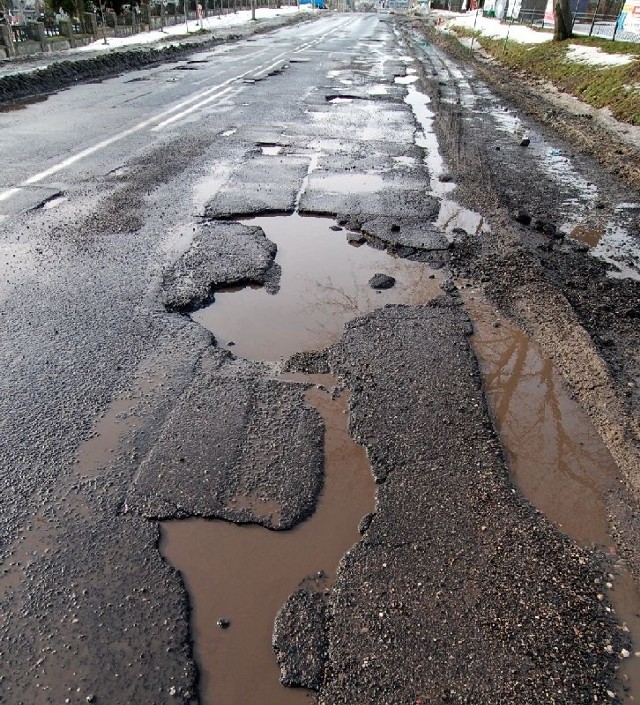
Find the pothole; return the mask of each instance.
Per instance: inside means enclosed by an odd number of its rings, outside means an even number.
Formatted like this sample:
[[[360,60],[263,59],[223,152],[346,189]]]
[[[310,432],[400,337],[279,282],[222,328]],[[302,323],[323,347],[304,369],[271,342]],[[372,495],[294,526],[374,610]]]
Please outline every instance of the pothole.
[[[58,192],[51,195],[45,199],[35,206],[33,210],[49,210],[54,208],[60,205],[68,200],[66,196],[62,192]]]
[[[419,80],[418,76],[414,74],[410,74],[405,76],[397,76],[394,80],[395,83],[402,85],[408,85],[414,83]]]
[[[296,376],[287,379],[320,385],[307,390],[306,400],[320,412],[325,426],[325,475],[324,488],[313,516],[292,530],[277,533],[255,525],[235,525],[227,522],[198,519],[162,522],[160,551],[167,561],[181,572],[190,595],[192,632],[200,675],[200,695],[204,705],[261,705],[271,703],[299,705],[308,701],[308,691],[284,688],[279,681],[279,673],[271,644],[271,637],[277,612],[287,599],[306,578],[323,575],[325,588],[330,588],[340,558],[359,538],[357,527],[362,517],[373,510],[374,484],[365,450],[352,440],[348,432],[348,395],[345,391],[334,399],[328,389],[335,381],[329,376]]]
[[[336,381],[329,376],[293,375],[285,379],[318,385],[306,392],[306,400],[319,411],[325,423],[325,485],[313,516],[290,531],[269,531],[256,525],[235,525],[224,521],[193,519],[162,522],[161,554],[182,573],[190,598],[194,650],[201,676],[201,696],[204,703],[222,705],[305,702],[307,691],[282,688],[271,642],[276,613],[304,580],[323,575],[323,589],[329,590],[340,558],[359,538],[358,523],[374,509],[374,483],[365,450],[354,442],[348,433],[347,394],[333,395],[326,390]],[[215,303],[191,316],[214,333],[218,344],[247,359],[276,361],[305,350],[322,349],[340,338],[345,322],[388,303],[425,304],[440,293],[438,279],[425,264],[392,257],[383,250],[349,244],[348,233],[331,219],[293,215],[252,219],[278,247],[276,263],[282,270],[277,294],[260,287],[242,287],[215,293]],[[235,502],[260,516],[278,517],[279,507],[254,497],[237,497]],[[368,283],[376,273],[395,278],[394,287],[376,291]]]
[[[613,278],[627,278],[640,280],[640,248],[636,237],[632,236],[624,226],[615,224],[615,221],[611,220],[607,224],[587,222],[575,226],[568,234],[571,238],[587,245],[591,255],[610,265],[608,275]]]
[[[366,97],[354,94],[344,93],[337,93],[333,94],[327,94],[325,97],[325,101],[331,104],[346,103],[351,103],[355,101],[366,100]],[[344,85],[351,85],[352,81],[347,82],[341,81]]]
[[[259,143],[257,146],[261,151],[264,156],[276,156],[282,153],[283,149],[282,145],[274,143]]]
[[[245,223],[260,226],[269,240],[275,242],[278,248],[276,262],[281,268],[280,290],[275,295],[260,287],[245,287],[217,291],[213,304],[192,314],[192,318],[212,332],[220,346],[230,349],[238,356],[254,360],[274,360],[287,358],[297,352],[323,349],[340,338],[345,322],[390,303],[425,304],[440,294],[438,276],[424,264],[390,256],[384,251],[364,245],[359,247],[349,244],[346,231],[340,229],[331,219],[292,215],[254,219]],[[383,291],[372,289],[367,282],[378,272],[396,279],[395,287]]]
[[[563,532],[580,544],[605,552],[614,560],[618,550],[609,528],[606,496],[619,482],[616,464],[581,407],[570,398],[551,360],[544,357],[524,332],[499,315],[477,294],[465,294],[465,304],[473,319],[474,333],[470,340],[479,362],[488,403],[515,482],[525,497]],[[622,628],[629,631],[637,649],[640,642],[640,590],[622,561],[616,561],[608,584],[604,585]],[[640,685],[640,658],[630,653],[621,662],[620,681],[625,691],[624,702],[632,703]]]
[[[600,225],[581,224],[574,227],[569,234],[571,238],[578,240],[585,243],[590,247],[595,247],[604,235],[606,229]]]

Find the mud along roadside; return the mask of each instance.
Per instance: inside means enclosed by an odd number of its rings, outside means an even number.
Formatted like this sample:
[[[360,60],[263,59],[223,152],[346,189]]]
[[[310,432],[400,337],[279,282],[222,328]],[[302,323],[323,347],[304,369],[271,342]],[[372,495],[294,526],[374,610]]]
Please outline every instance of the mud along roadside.
[[[452,252],[453,273],[479,285],[498,308],[524,328],[561,371],[572,395],[582,404],[623,473],[619,493],[609,493],[609,517],[637,577],[640,573],[637,520],[639,449],[640,360],[638,243],[640,236],[637,210],[640,160],[637,149],[621,141],[590,118],[581,117],[544,98],[524,80],[474,58],[455,40],[426,27],[405,23],[405,30],[415,43],[435,116],[434,125],[446,163],[457,186],[454,198],[487,216],[492,230],[472,233],[459,230]],[[607,258],[591,256],[607,240],[612,245]],[[420,47],[425,38],[434,45],[429,52]],[[627,243],[626,252],[617,236]]]
[[[125,72],[147,68],[166,62],[178,60],[197,51],[205,50],[221,44],[237,41],[247,37],[262,34],[282,27],[314,20],[313,16],[308,13],[298,13],[294,15],[266,19],[244,24],[227,31],[216,31],[189,38],[173,38],[166,45],[142,46],[96,53],[92,56],[61,56],[53,60],[47,59],[7,62],[0,70],[0,104],[54,92],[82,82],[102,80]]]
[[[477,75],[505,99],[514,103],[531,118],[553,130],[581,153],[592,158],[611,174],[618,176],[638,189],[640,188],[640,144],[637,127],[615,120],[606,114],[606,110],[600,111],[574,97],[555,88],[551,83],[505,64],[483,52],[472,52],[453,35],[439,31],[428,21],[412,24],[433,43],[462,65],[471,66]]]

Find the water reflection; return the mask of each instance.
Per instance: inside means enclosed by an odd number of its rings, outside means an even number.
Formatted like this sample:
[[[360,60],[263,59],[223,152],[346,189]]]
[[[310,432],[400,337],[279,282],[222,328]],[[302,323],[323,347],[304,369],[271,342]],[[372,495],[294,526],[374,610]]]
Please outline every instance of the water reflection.
[[[272,360],[287,357],[299,351],[323,348],[339,339],[346,322],[389,303],[424,304],[441,293],[434,273],[425,264],[392,257],[384,251],[365,246],[355,247],[347,242],[345,231],[334,231],[335,223],[331,219],[291,216],[252,219],[246,223],[262,227],[268,238],[278,245],[277,262],[282,270],[279,292],[274,295],[261,288],[249,287],[217,292],[212,305],[193,314],[193,318],[214,333],[219,344],[248,359]],[[368,286],[369,279],[378,272],[395,277],[398,283],[391,289],[377,292]]]
[[[516,483],[527,498],[566,533],[582,544],[611,545],[603,496],[617,475],[615,463],[581,407],[570,398],[551,360],[542,356],[538,349],[523,332],[495,314],[487,304],[476,298],[467,297],[474,324],[473,348],[478,357],[491,410]]]

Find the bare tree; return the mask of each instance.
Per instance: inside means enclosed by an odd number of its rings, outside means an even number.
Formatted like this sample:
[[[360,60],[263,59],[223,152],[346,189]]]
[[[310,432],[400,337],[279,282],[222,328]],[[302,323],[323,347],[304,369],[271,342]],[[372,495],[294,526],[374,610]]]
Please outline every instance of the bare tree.
[[[554,32],[553,41],[562,41],[572,37],[572,18],[568,0],[554,0]]]

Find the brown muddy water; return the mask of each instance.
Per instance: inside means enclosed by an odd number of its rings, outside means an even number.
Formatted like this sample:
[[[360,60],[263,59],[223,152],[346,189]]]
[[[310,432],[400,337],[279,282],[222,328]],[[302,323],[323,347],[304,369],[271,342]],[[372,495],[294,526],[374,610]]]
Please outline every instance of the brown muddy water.
[[[194,651],[201,675],[201,697],[206,705],[275,705],[307,702],[310,692],[282,688],[271,644],[275,615],[287,598],[307,578],[323,573],[322,589],[329,589],[341,556],[359,539],[357,528],[362,517],[374,508],[374,484],[365,451],[349,437],[346,392],[334,400],[324,387],[335,384],[331,376],[300,376],[288,378],[325,386],[309,389],[305,399],[321,413],[325,424],[325,486],[314,515],[292,531],[276,532],[257,526],[196,519],[162,523],[161,554],[181,572],[191,598]],[[439,275],[420,263],[410,262],[365,245],[355,246],[347,242],[347,231],[338,228],[331,219],[295,215],[252,219],[245,223],[260,226],[278,248],[276,263],[282,268],[278,293],[271,294],[261,287],[243,287],[215,293],[215,303],[191,316],[215,334],[218,344],[247,359],[279,360],[301,351],[324,348],[340,338],[345,322],[389,303],[423,304],[440,294]],[[397,280],[394,288],[380,292],[369,288],[368,281],[376,272],[391,275]],[[227,630],[216,626],[219,619],[230,620]]]
[[[479,294],[466,292],[465,303],[475,325],[471,343],[478,360],[493,421],[500,438],[514,481],[524,496],[560,529],[581,545],[601,547],[615,560],[617,548],[609,532],[605,495],[619,480],[616,465],[582,408],[570,398],[552,361],[545,357],[525,333],[495,311]],[[640,592],[623,561],[617,560],[605,588],[619,621],[632,637],[637,652],[640,647]],[[627,657],[621,653],[620,683],[625,687],[622,702],[633,703],[640,701],[640,658],[631,652]]]
[[[324,572],[323,588],[330,588],[340,558],[359,538],[357,527],[362,517],[374,509],[374,484],[365,450],[352,440],[348,432],[347,392],[333,399],[327,388],[335,381],[329,376],[295,375],[293,379],[321,384],[306,391],[306,401],[320,411],[325,425],[325,485],[314,515],[293,530],[277,532],[255,525],[236,525],[226,522],[197,519],[163,522],[160,550],[167,561],[181,572],[189,592],[192,609],[192,632],[201,680],[200,694],[204,705],[293,705],[309,702],[310,693],[300,689],[286,689],[279,682],[279,673],[271,646],[271,637],[275,616],[287,598],[305,578]],[[222,629],[216,625],[220,618],[229,620],[229,628]]]
[[[271,645],[274,618],[281,605],[304,579],[324,571],[328,577],[322,587],[328,589],[341,555],[359,539],[356,528],[362,516],[373,508],[374,488],[366,455],[348,436],[346,399],[333,400],[325,390],[316,388],[307,392],[307,400],[322,412],[326,427],[326,485],[315,515],[292,531],[274,532],[261,527],[195,519],[162,523],[161,554],[182,573],[191,600],[194,649],[201,675],[201,695],[204,705],[308,703],[310,692],[282,688]],[[255,219],[245,222],[260,226],[278,247],[277,263],[283,268],[279,292],[274,295],[257,286],[216,293],[215,303],[192,317],[213,332],[221,345],[248,359],[279,360],[299,351],[323,348],[338,339],[345,322],[387,303],[424,304],[440,293],[437,280],[426,265],[392,258],[383,251],[348,244],[345,231],[334,231],[330,220],[296,215]],[[615,558],[616,546],[609,533],[604,495],[618,482],[616,466],[581,408],[568,397],[558,373],[523,332],[498,315],[478,296],[467,293],[465,301],[476,326],[472,342],[479,361],[489,405],[516,483],[524,495],[566,534],[582,545],[602,546]],[[629,629],[636,643],[640,643],[639,594],[623,563],[617,561],[605,589],[620,621]],[[621,682],[627,689],[623,702],[633,703],[640,681],[640,658],[621,659]],[[397,278],[397,286],[381,294],[370,289],[367,280],[378,271]],[[228,630],[216,626],[219,619],[230,620]],[[304,379],[329,386],[327,379]],[[264,509],[277,514],[277,506]]]
[[[248,287],[216,292],[214,304],[192,314],[192,318],[214,333],[219,346],[228,348],[240,357],[256,360],[274,360],[286,358],[297,352],[324,348],[340,339],[345,322],[390,303],[424,304],[440,294],[439,276],[423,264],[394,257],[367,245],[355,246],[346,242],[347,230],[330,230],[337,225],[329,218],[290,216],[258,218],[244,222],[262,227],[268,239],[276,243],[278,250],[276,261],[282,268],[279,293],[271,294],[261,287]],[[368,286],[368,280],[378,272],[394,276],[397,281],[393,288],[383,291],[375,291]]]

